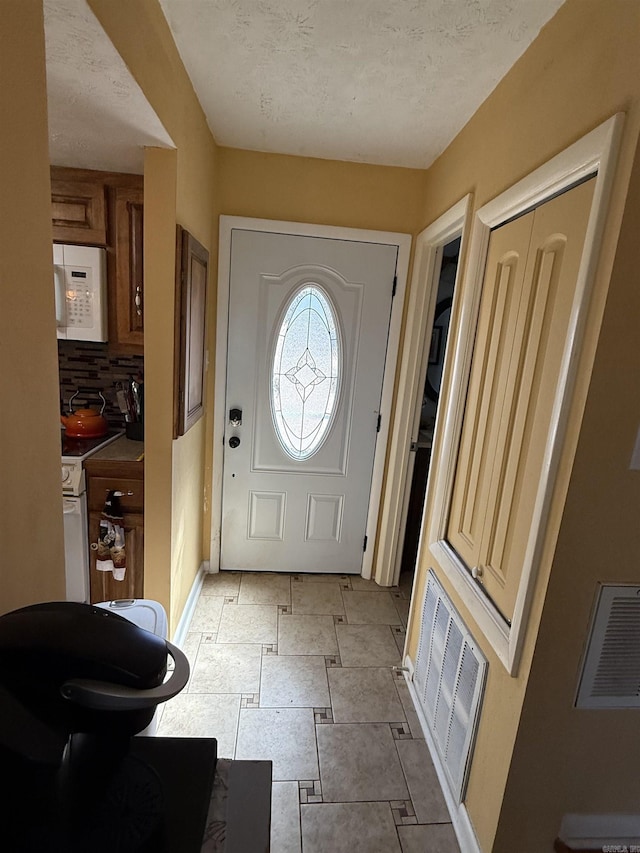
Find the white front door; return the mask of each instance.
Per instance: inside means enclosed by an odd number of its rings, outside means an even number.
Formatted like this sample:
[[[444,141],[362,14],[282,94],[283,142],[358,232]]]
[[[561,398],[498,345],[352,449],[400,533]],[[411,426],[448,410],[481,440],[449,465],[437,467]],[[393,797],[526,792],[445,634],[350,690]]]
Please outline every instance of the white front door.
[[[354,573],[361,571],[398,246],[337,239],[233,229],[231,244],[230,283],[222,513],[221,569]]]

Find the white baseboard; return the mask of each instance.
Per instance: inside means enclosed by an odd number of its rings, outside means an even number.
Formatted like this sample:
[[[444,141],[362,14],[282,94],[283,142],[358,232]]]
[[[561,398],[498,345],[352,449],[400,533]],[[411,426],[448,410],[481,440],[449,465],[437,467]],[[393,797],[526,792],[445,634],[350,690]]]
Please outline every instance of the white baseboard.
[[[404,659],[404,664],[408,671],[404,673],[410,695],[422,729],[443,793],[460,849],[464,853],[483,853],[464,803],[458,803],[451,791],[447,777],[428,725],[418,699],[413,682],[414,663],[407,654]]]
[[[181,649],[185,641],[188,630],[203,583],[205,575],[208,573],[208,561],[203,561],[195,578],[177,627],[172,639],[173,643]]]
[[[565,814],[562,820],[559,836],[567,846],[576,848],[585,847],[605,847],[610,846],[615,849],[625,850],[636,844],[640,850],[640,815],[636,814]]]

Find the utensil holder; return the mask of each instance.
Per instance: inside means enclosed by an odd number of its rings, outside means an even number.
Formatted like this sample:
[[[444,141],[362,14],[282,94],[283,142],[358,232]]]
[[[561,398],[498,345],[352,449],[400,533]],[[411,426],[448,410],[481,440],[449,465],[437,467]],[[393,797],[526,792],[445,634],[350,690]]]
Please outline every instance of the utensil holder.
[[[136,441],[144,441],[144,422],[128,422],[125,426],[125,433],[127,438]]]

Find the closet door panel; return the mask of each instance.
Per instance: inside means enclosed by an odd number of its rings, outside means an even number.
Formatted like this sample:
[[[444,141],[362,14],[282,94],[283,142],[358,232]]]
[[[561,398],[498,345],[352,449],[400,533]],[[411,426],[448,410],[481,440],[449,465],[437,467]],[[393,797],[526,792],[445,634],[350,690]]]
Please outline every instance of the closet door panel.
[[[528,544],[530,540],[538,487],[544,467],[544,455],[551,427],[552,411],[560,376],[562,357],[569,332],[570,318],[595,182],[591,180],[559,196],[536,209],[527,261],[502,414],[498,429],[494,461],[488,493],[488,509],[481,547],[482,582],[488,594],[506,618],[512,617]]]
[[[489,511],[489,493],[506,388],[510,380],[510,366],[533,218],[532,213],[493,231],[490,239],[475,342],[448,527],[448,540],[469,569],[479,566],[486,516]]]

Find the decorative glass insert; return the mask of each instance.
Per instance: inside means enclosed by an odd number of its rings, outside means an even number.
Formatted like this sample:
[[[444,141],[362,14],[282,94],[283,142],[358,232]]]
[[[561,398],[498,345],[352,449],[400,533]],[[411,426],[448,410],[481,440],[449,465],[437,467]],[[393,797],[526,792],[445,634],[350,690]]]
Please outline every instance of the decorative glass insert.
[[[276,433],[283,448],[289,456],[297,460],[305,460],[317,452],[328,434],[335,412],[342,368],[342,350],[337,329],[338,325],[333,307],[323,289],[318,284],[307,284],[295,293],[286,309],[276,340],[271,376],[271,406]]]

